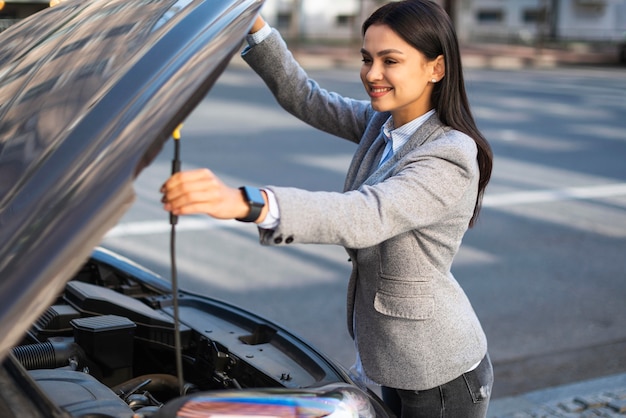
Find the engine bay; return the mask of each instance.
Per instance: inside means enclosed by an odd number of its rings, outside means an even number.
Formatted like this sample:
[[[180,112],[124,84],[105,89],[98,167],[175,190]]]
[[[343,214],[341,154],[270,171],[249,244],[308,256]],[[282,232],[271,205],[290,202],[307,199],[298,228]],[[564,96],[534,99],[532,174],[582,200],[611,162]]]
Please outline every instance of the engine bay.
[[[166,281],[116,255],[103,250],[97,250],[89,261],[66,286],[55,302],[32,326],[20,344],[12,349],[12,354],[51,399],[74,417],[95,414],[100,417],[153,416],[164,404],[182,396],[200,392],[257,388],[314,388],[329,384],[350,382],[345,372],[296,337],[281,328],[237,307],[202,296],[179,292],[180,336],[182,351],[184,383],[180,385],[177,379],[174,348],[175,329],[172,311],[172,296]]]

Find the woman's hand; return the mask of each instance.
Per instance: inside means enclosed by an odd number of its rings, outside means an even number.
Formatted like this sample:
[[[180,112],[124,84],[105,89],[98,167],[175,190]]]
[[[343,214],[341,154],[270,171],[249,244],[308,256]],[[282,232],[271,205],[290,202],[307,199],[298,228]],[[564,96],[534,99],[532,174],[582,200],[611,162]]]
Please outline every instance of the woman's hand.
[[[218,219],[227,219],[242,218],[247,216],[250,208],[244,198],[242,193],[239,189],[226,186],[213,172],[207,169],[199,169],[190,171],[182,171],[171,176],[164,184],[160,190],[163,196],[164,209],[175,215],[200,214],[206,214]],[[264,218],[263,212],[260,218]]]
[[[263,18],[262,18],[260,14],[256,19],[252,27],[249,32],[251,34],[252,34],[262,29],[265,24],[265,22]]]

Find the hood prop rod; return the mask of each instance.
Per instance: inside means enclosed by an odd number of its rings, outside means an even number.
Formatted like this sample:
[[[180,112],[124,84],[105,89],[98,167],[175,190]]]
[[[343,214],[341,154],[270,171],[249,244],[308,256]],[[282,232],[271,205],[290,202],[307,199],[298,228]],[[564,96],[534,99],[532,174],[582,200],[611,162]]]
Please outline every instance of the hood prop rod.
[[[170,222],[171,226],[170,243],[171,275],[173,302],[174,322],[175,330],[175,350],[177,375],[179,386],[179,392],[181,396],[184,395],[184,388],[181,340],[179,320],[178,287],[178,282],[176,262],[176,226],[179,217],[170,213]],[[183,125],[179,125],[173,132],[172,137],[174,140],[174,156],[172,162],[172,174],[179,172],[181,167],[180,154],[180,129]]]

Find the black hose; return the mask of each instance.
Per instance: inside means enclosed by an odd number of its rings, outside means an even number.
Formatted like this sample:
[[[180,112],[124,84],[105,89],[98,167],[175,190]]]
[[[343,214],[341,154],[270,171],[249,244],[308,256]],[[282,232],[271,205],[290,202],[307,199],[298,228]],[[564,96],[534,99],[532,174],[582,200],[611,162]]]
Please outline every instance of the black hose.
[[[70,359],[75,358],[81,360],[84,356],[82,349],[76,343],[67,341],[48,341],[48,342],[19,346],[12,348],[13,354],[27,370],[46,369],[53,369],[70,365]]]
[[[149,374],[147,375],[139,376],[117,385],[111,388],[118,396],[126,396],[130,394],[130,392],[139,387],[143,390],[156,392],[163,391],[170,391],[177,392],[179,389],[179,382],[178,377],[167,374]]]

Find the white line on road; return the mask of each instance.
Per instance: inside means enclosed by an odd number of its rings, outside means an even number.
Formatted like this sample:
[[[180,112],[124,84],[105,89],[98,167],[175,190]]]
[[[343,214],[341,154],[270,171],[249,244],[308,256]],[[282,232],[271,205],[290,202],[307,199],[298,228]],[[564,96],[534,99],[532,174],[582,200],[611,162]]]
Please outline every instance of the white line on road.
[[[115,238],[127,236],[134,236],[156,234],[167,233],[171,231],[171,226],[166,219],[162,220],[158,220],[134,222],[121,223],[108,232],[105,238]],[[207,217],[203,218],[187,217],[181,217],[176,227],[177,231],[190,231],[214,229],[220,228],[229,229],[247,226],[247,225],[236,221],[217,220]]]
[[[505,193],[494,195],[485,195],[483,203],[484,207],[493,207],[508,206],[522,204],[550,202],[569,200],[573,200],[603,198],[626,195],[626,183],[614,184],[594,186],[578,187],[574,187],[551,190],[543,190]]]
[[[483,203],[483,207],[497,207],[570,200],[596,199],[626,195],[626,183],[579,187],[574,187],[558,189],[504,193],[493,195],[485,195]],[[119,224],[110,231],[105,238],[116,238],[128,236],[134,236],[167,233],[172,228],[166,220],[154,221],[129,222]],[[220,221],[207,217],[181,217],[177,227],[177,231],[192,231],[199,230],[241,228],[247,225],[236,221]]]

